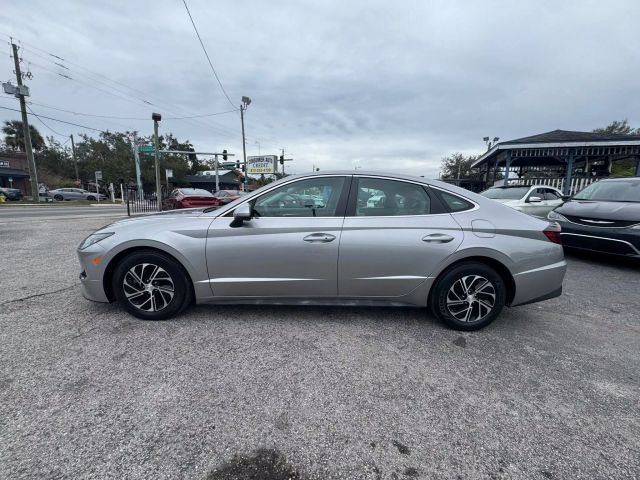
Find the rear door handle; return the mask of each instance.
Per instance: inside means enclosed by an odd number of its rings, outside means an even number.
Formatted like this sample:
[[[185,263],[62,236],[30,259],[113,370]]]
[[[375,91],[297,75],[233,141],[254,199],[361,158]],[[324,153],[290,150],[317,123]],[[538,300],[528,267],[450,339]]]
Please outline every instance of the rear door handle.
[[[333,241],[336,237],[333,235],[325,233],[314,233],[304,237],[303,240],[307,242],[314,243],[327,243]]]
[[[430,234],[423,237],[422,241],[430,243],[446,243],[451,242],[455,238],[451,236],[446,234],[438,233],[433,233],[435,234]]]

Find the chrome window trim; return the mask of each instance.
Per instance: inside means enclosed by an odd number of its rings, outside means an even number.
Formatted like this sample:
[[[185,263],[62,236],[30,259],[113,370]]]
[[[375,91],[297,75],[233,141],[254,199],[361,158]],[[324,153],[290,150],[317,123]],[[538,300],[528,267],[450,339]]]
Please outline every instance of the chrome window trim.
[[[640,250],[637,249],[634,245],[627,241],[605,237],[601,237],[597,236],[580,234],[560,232],[561,236],[564,235],[576,236],[583,237],[592,238],[596,239],[609,241],[622,243],[627,245],[633,249],[637,254],[640,254]]]

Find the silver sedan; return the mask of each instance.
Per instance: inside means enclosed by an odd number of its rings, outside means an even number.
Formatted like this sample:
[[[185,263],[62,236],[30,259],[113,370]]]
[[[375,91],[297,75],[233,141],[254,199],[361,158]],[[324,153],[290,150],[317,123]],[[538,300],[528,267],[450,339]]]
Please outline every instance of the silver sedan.
[[[524,214],[486,198],[447,184],[414,177],[376,173],[330,172],[286,177],[218,209],[187,209],[129,219],[104,227],[84,240],[78,249],[83,296],[99,302],[118,301],[126,311],[144,320],[163,320],[177,315],[193,303],[381,305],[429,307],[434,315],[453,328],[467,331],[482,328],[494,320],[505,306],[516,306],[560,296],[566,266],[557,225]]]
[[[94,201],[98,199],[98,197],[100,201],[106,200],[107,197],[104,195],[78,188],[58,188],[60,189],[49,190],[47,195],[55,200],[61,201],[66,200],[83,200]]]

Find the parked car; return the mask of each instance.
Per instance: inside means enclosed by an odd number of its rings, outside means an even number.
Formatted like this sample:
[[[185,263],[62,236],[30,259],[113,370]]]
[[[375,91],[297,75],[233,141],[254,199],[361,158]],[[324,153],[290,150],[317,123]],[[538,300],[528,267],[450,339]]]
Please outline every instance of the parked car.
[[[450,327],[462,330],[474,330],[492,323],[505,305],[516,306],[560,296],[566,267],[557,224],[526,215],[484,197],[445,183],[416,177],[360,172],[327,172],[285,177],[222,207],[166,212],[117,222],[92,233],[78,248],[83,296],[98,302],[118,301],[126,311],[142,319],[159,320],[174,317],[193,303],[219,303],[379,305],[430,307],[432,312]],[[274,201],[283,195],[293,195],[312,190],[322,191],[327,203],[323,208],[303,204]],[[383,191],[388,198],[403,198],[402,205],[362,206],[361,198],[368,198],[371,190]]]
[[[207,207],[220,205],[212,193],[204,189],[190,188],[179,188],[172,191],[168,198],[164,199],[164,205],[166,209],[178,209],[200,207]]]
[[[601,180],[588,186],[577,194],[569,201],[549,213],[548,219],[559,223],[562,227],[563,244],[567,247],[635,257],[640,257],[640,177]]]
[[[236,200],[245,193],[238,190],[220,190],[213,194],[214,197],[217,201],[216,205],[221,206],[229,203]]]
[[[0,195],[2,195],[8,200],[14,201],[18,201],[22,199],[23,197],[21,190],[13,188],[10,188],[0,187]]]
[[[483,196],[497,201],[514,209],[530,215],[541,217],[546,217],[550,211],[559,206],[564,202],[564,196],[558,189],[543,185],[534,185],[530,186],[516,185],[508,185],[492,187],[480,193]]]
[[[91,192],[83,189],[75,188],[60,188],[48,191],[48,196],[58,201],[79,200],[97,201],[98,195],[96,192]],[[99,197],[101,201],[107,199],[106,195],[100,194]]]

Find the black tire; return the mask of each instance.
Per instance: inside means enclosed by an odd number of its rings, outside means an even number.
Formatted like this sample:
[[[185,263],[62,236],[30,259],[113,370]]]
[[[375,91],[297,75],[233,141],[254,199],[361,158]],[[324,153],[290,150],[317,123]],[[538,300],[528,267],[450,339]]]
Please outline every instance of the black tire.
[[[53,198],[58,201],[63,201],[64,199],[62,195],[58,194],[55,194]]]
[[[139,251],[126,256],[117,266],[114,272],[112,287],[116,298],[122,307],[133,316],[145,320],[164,320],[174,317],[190,306],[192,302],[192,292],[191,283],[185,270],[177,261],[165,254],[154,251]],[[154,271],[156,275],[154,282],[150,281]],[[142,283],[138,282],[136,278],[141,279]],[[159,266],[159,270],[154,269]]]
[[[95,201],[97,197],[90,195],[86,197],[86,200],[89,201]]]
[[[432,290],[429,303],[434,315],[452,329],[466,331],[471,331],[481,329],[495,320],[502,310],[506,301],[506,287],[503,279],[494,269],[483,263],[475,262],[464,262],[456,265],[445,271],[438,279]]]

